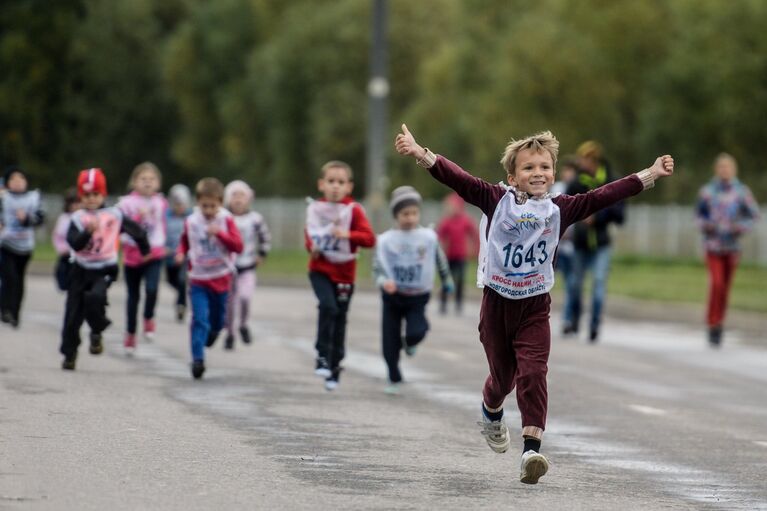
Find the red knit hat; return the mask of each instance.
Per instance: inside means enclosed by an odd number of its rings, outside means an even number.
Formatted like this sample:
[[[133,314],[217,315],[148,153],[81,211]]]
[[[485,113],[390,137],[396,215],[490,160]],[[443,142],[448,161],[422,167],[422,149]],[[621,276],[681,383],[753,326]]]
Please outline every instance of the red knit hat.
[[[107,195],[107,187],[105,175],[100,168],[92,168],[80,171],[77,182],[78,196],[82,197],[83,194],[95,192],[105,196]]]

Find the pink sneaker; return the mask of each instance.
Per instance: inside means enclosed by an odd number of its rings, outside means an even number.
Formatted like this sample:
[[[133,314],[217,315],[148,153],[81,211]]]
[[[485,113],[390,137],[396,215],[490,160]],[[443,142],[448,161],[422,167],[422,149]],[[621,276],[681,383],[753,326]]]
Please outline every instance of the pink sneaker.
[[[136,349],[136,343],[135,334],[126,333],[124,340],[124,348],[127,354],[133,354]]]
[[[153,341],[155,337],[155,324],[154,319],[144,319],[144,336],[145,340],[149,341]]]

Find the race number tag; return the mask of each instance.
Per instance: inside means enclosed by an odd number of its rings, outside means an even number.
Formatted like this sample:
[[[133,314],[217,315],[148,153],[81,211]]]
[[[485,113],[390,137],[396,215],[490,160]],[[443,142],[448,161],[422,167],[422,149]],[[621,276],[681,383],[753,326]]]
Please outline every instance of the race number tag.
[[[306,223],[307,232],[313,244],[322,254],[325,258],[334,263],[343,263],[356,259],[356,254],[352,253],[350,241],[346,239],[341,239],[334,236],[333,232],[337,229],[349,231],[351,226],[354,203],[346,204],[321,201],[312,201],[307,208]]]

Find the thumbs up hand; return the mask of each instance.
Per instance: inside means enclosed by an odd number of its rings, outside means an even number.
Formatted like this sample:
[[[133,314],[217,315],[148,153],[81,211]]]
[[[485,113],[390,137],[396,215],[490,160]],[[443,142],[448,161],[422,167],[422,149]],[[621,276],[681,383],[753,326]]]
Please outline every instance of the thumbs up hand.
[[[401,125],[402,132],[396,136],[395,143],[395,148],[399,154],[406,156],[412,156],[419,160],[423,158],[426,153],[425,149],[417,143],[405,124]]]

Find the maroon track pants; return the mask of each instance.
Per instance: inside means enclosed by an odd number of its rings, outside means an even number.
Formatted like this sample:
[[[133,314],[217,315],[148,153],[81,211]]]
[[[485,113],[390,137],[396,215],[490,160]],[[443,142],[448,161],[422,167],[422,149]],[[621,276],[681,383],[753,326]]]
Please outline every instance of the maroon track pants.
[[[486,287],[483,294],[479,326],[480,340],[485,350],[490,372],[483,389],[484,404],[490,408],[500,408],[508,394],[516,387],[517,404],[521,414],[523,434],[539,438],[545,427],[547,408],[547,365],[550,349],[550,332],[549,317],[551,300],[549,293],[519,300],[507,299]]]
[[[709,292],[707,314],[707,320],[708,326],[712,327],[719,326],[723,323],[727,307],[729,294],[737,265],[739,256],[737,252],[725,253],[719,254],[707,251],[706,258],[709,274]]]

